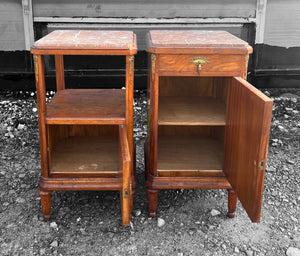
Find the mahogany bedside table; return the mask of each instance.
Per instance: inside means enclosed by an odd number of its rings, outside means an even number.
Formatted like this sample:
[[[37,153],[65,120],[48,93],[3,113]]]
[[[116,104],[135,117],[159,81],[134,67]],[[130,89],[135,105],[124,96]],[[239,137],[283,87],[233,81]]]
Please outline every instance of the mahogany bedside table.
[[[137,51],[135,34],[128,31],[83,31],[62,30],[52,32],[34,43],[31,52],[34,56],[38,109],[41,159],[41,175],[39,185],[39,189],[44,217],[47,221],[50,217],[51,199],[51,192],[57,190],[120,190],[121,194],[123,225],[129,225],[135,186],[135,171],[133,165],[134,160],[133,123],[133,101],[134,55]],[[116,89],[65,89],[63,55],[123,55],[126,59],[126,90]],[[44,68],[43,55],[55,55],[57,92],[49,104],[46,105]]]
[[[246,42],[224,31],[151,31],[147,34],[149,57],[148,121],[148,138],[145,145],[146,184],[148,192],[149,208],[151,217],[156,216],[158,193],[159,189],[228,189],[228,217],[234,217],[238,197],[250,218],[254,222],[259,222],[261,209],[268,142],[272,110],[272,100],[245,81],[247,72],[248,55],[253,49]]]

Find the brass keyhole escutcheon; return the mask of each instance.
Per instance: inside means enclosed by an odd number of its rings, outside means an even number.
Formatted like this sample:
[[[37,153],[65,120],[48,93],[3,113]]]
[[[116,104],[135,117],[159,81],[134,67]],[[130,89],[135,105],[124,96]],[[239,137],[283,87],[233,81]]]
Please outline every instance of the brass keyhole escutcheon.
[[[199,57],[194,57],[190,62],[193,64],[198,66],[198,73],[200,76],[201,69],[203,64],[204,65],[208,63],[208,61],[205,57],[197,56]]]

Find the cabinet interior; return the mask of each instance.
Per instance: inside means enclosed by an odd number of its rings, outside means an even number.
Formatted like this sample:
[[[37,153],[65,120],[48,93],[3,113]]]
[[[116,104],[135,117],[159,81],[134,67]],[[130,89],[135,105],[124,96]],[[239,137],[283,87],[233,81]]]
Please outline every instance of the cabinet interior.
[[[223,171],[224,139],[226,120],[226,113],[227,97],[229,82],[229,78],[223,77],[169,77],[161,76],[159,80],[158,122],[158,137],[157,170],[159,176],[224,176]]]
[[[47,125],[47,131],[48,147],[49,169],[51,177],[69,176],[76,177],[95,177],[115,177],[119,176],[119,146],[118,125]]]

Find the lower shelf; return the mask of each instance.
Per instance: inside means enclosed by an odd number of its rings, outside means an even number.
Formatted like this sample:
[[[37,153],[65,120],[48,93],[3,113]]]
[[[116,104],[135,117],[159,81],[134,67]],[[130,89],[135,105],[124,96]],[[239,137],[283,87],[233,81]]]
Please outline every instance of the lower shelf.
[[[59,141],[50,157],[50,176],[55,177],[71,176],[73,177],[96,176],[94,177],[109,176],[115,177],[120,174],[119,167],[119,152],[118,137],[110,136],[79,136],[77,137],[71,137]]]
[[[158,176],[224,176],[223,169],[223,144],[218,140],[203,136],[158,136],[157,168]]]
[[[221,100],[211,97],[205,97],[191,96],[187,97],[164,96],[160,96],[159,99],[158,122],[159,125],[204,125],[225,126],[225,118],[226,106]]]

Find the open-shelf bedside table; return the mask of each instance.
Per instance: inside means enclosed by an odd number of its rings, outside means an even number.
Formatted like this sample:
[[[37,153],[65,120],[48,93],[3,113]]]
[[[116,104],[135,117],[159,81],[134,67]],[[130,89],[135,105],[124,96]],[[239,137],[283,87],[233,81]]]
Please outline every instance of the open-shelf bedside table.
[[[134,71],[134,55],[137,51],[136,35],[129,31],[108,31],[58,30],[51,33],[34,43],[31,51],[34,55],[38,108],[41,161],[41,175],[39,185],[39,189],[44,217],[47,221],[50,217],[51,199],[51,191],[60,190],[120,190],[121,194],[123,225],[129,225],[135,187],[135,175],[134,164],[135,158],[133,136],[133,93]],[[126,69],[125,90],[119,89],[65,89],[63,55],[123,55],[126,59]],[[54,55],[55,59],[57,92],[51,101],[46,105],[43,55]]]
[[[149,69],[148,106],[148,136],[145,147],[146,184],[148,193],[150,216],[156,216],[159,189],[228,189],[228,216],[234,218],[237,196],[253,222],[259,222],[260,216],[269,132],[272,109],[272,100],[245,81],[247,70],[248,56],[253,50],[246,42],[224,31],[150,31],[148,35]]]

